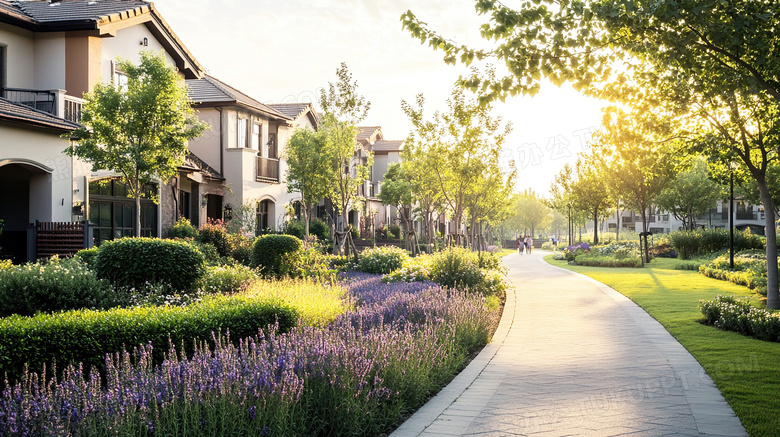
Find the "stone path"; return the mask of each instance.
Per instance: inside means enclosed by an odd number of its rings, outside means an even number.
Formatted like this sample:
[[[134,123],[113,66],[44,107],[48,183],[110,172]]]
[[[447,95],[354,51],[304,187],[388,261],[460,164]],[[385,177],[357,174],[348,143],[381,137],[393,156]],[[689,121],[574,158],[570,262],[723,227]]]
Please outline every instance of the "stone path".
[[[395,431],[391,436],[650,436],[747,436],[744,428],[712,381],[693,357],[656,321],[627,298],[608,287],[584,276],[551,266],[541,259],[546,254],[540,251],[530,255],[510,255],[503,258],[515,289],[509,292],[502,320],[493,340],[454,381]]]

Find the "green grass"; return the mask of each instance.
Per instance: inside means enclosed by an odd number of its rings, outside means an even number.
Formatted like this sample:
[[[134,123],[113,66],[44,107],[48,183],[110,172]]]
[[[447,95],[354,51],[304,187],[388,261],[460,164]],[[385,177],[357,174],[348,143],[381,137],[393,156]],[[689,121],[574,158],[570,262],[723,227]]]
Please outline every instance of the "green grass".
[[[761,341],[701,324],[703,317],[698,308],[698,300],[711,299],[720,294],[750,297],[757,303],[759,296],[745,287],[705,277],[697,272],[674,270],[675,259],[656,259],[644,269],[624,269],[572,266],[565,261],[556,261],[549,255],[544,258],[550,264],[584,274],[617,290],[638,304],[663,325],[699,362],[715,382],[751,436],[779,435],[780,422],[780,344]]]

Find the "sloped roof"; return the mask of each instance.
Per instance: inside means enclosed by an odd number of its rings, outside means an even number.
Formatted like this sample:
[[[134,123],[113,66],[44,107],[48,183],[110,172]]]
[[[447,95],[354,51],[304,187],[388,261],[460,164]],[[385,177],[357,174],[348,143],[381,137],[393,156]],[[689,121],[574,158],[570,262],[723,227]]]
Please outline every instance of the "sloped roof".
[[[362,142],[369,143],[374,139],[374,140],[382,138],[381,127],[379,126],[365,126],[361,127],[358,127],[357,141]],[[375,136],[376,134],[376,138],[373,138]]]
[[[284,114],[294,120],[308,114],[311,118],[314,125],[319,125],[319,118],[311,103],[280,103],[278,104],[269,104],[270,107]]]
[[[43,128],[56,130],[64,132],[69,132],[77,129],[80,125],[52,115],[46,112],[39,111],[30,107],[12,102],[4,98],[0,98],[0,121],[5,121],[18,123]]]
[[[246,107],[260,112],[268,116],[282,120],[291,121],[292,117],[288,116],[281,112],[252,98],[240,91],[209,75],[205,75],[202,79],[190,79],[186,80],[189,98],[197,105],[206,106],[237,105]]]
[[[392,152],[400,152],[403,150],[404,142],[405,141],[377,140],[374,144],[369,147],[369,150],[375,153],[380,153],[380,154]]]
[[[187,156],[184,163],[179,167],[185,169],[199,171],[209,178],[221,180],[225,178],[219,173],[219,172],[209,165],[204,161],[192,152],[188,152]]]
[[[99,35],[115,35],[117,30],[139,24],[145,24],[152,34],[157,38],[170,54],[178,56],[177,66],[189,78],[201,77],[204,69],[173,32],[170,27],[155,9],[153,3],[142,0],[62,0],[58,1],[38,0],[0,0],[0,22],[5,22],[35,32],[76,31],[92,31]]]

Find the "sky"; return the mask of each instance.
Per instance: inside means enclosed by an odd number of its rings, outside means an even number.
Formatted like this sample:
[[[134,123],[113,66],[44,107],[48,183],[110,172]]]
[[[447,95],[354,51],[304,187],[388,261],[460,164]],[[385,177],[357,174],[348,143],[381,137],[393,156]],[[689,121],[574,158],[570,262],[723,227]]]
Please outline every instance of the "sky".
[[[426,113],[430,116],[436,110],[443,110],[459,75],[468,73],[468,67],[445,65],[441,54],[422,44],[401,27],[400,15],[409,9],[448,39],[478,47],[490,47],[479,35],[479,26],[487,19],[476,14],[473,0],[308,0],[220,0],[155,0],[155,7],[208,73],[264,103],[317,102],[318,90],[337,80],[336,71],[343,61],[358,84],[358,92],[371,102],[371,108],[362,125],[381,126],[386,140],[403,140],[413,128],[401,108],[401,101],[413,102],[418,94],[424,94]],[[515,160],[519,172],[516,191],[530,189],[545,196],[555,176],[566,162],[575,162],[577,153],[586,149],[590,133],[599,128],[603,103],[582,96],[565,84],[561,89],[546,83],[535,97],[517,97],[495,105],[494,113],[514,127],[504,146],[502,161]]]

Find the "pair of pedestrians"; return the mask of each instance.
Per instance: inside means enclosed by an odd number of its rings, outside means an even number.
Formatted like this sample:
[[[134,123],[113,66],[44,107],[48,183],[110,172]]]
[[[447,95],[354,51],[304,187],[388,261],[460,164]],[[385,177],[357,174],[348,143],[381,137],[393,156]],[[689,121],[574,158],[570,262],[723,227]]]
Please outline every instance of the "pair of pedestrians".
[[[531,254],[533,247],[533,240],[531,236],[524,236],[526,237],[521,237],[517,239],[516,244],[516,248],[521,256],[525,252]]]

